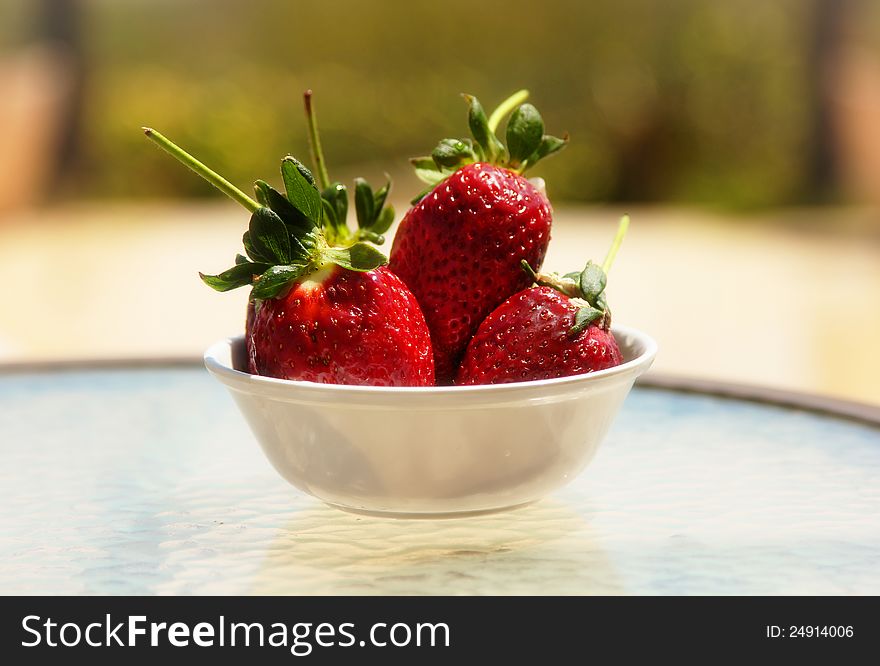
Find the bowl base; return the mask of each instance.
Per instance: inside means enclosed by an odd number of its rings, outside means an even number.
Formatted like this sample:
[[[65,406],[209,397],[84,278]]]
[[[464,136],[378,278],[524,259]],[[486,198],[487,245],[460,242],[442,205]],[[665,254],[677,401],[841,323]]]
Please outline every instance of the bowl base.
[[[532,504],[539,500],[531,500],[510,505],[477,510],[438,512],[404,512],[363,509],[330,502],[325,502],[328,506],[356,515],[403,520],[440,520],[474,517],[515,510]]]

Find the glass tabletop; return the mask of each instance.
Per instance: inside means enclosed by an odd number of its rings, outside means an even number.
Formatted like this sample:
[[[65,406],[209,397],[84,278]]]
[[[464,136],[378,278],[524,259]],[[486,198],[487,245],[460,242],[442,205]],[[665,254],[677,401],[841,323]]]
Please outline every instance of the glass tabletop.
[[[448,520],[395,520],[352,515],[326,506],[289,486],[270,468],[229,396],[197,365],[10,372],[0,376],[0,503],[0,594],[880,594],[880,425],[776,404],[637,385],[591,465],[566,488],[535,504],[507,513]]]

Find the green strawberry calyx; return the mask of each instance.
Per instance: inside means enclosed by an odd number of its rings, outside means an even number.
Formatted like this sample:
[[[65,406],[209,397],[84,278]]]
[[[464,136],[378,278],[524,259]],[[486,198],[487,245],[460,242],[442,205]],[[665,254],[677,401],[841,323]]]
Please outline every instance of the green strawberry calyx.
[[[560,138],[544,133],[544,123],[538,110],[526,101],[529,95],[528,90],[520,90],[501,103],[488,118],[478,99],[474,95],[462,94],[468,106],[468,122],[472,138],[448,138],[441,140],[429,156],[412,158],[411,162],[415,168],[417,177],[431,187],[414,199],[414,203],[455,171],[467,164],[478,162],[493,164],[522,174],[542,159],[559,151],[568,144],[568,135]],[[510,113],[506,129],[506,145],[497,137],[496,132],[501,122]]]
[[[394,208],[386,201],[391,187],[391,179],[386,175],[386,184],[374,192],[373,188],[362,178],[355,178],[355,209],[358,229],[352,233],[347,224],[347,216],[349,205],[348,191],[344,183],[330,180],[317,126],[317,117],[312,97],[312,90],[306,90],[303,96],[306,117],[309,129],[310,151],[324,210],[323,227],[329,242],[334,245],[348,245],[354,242],[364,240],[381,245],[385,240],[384,235],[390,227],[395,215]]]
[[[318,189],[311,172],[294,157],[288,156],[281,161],[281,172],[286,194],[280,192],[263,180],[255,182],[256,201],[158,132],[150,128],[143,128],[146,136],[175,158],[251,212],[249,226],[242,239],[245,255],[237,254],[232,267],[216,275],[198,274],[209,287],[222,292],[245,286],[251,286],[250,300],[261,300],[283,296],[295,283],[330,264],[356,271],[368,271],[387,264],[387,258],[377,249],[364,241],[354,241],[344,247],[329,242],[327,231],[327,206]]]
[[[537,285],[550,287],[568,296],[577,308],[574,323],[568,332],[574,337],[593,323],[604,330],[609,330],[611,325],[611,314],[605,292],[607,276],[629,226],[629,216],[624,214],[619,223],[617,232],[610,248],[601,266],[589,260],[583,270],[562,275],[554,273],[538,274],[525,260],[521,260],[521,266]]]

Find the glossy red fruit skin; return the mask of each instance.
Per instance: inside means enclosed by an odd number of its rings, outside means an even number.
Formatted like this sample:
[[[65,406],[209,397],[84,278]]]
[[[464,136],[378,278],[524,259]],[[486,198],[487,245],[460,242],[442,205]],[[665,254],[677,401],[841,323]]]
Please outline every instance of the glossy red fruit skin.
[[[577,307],[567,296],[549,287],[534,287],[515,294],[493,311],[483,322],[468,347],[456,377],[456,385],[497,384],[556,378],[602,370],[622,363],[622,355],[612,333],[593,324],[572,337],[569,331],[574,324]]]
[[[531,279],[521,268],[523,258],[536,270],[540,270],[550,238],[552,209],[546,196],[525,178],[506,169],[485,163],[477,163],[463,167],[447,178],[407,213],[396,234],[390,257],[390,269],[401,277],[419,301],[431,332],[438,383],[450,383],[467,344],[485,317],[509,296],[530,285]]]
[[[429,331],[416,299],[399,278],[384,267],[366,272],[357,272],[332,265],[323,277],[314,276],[319,283],[307,281],[298,283],[283,297],[261,301],[254,315],[248,352],[250,373],[279,378],[330,384],[385,386],[430,386],[434,384],[434,368]]]

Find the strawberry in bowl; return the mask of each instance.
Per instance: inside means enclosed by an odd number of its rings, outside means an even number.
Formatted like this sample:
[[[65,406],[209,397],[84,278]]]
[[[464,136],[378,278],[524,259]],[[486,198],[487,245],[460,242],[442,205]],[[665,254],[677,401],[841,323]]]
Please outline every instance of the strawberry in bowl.
[[[432,186],[417,199],[398,227],[390,256],[390,269],[401,277],[419,301],[431,332],[438,383],[451,383],[463,352],[483,319],[508,297],[530,285],[530,278],[521,269],[522,260],[540,270],[550,240],[552,209],[541,182],[530,181],[523,174],[542,159],[562,149],[568,140],[545,135],[543,121],[534,106],[523,102],[527,94],[524,90],[504,102],[489,118],[476,98],[467,94],[469,126],[474,139],[443,139],[429,157],[414,158],[417,175]],[[512,111],[506,133],[506,146],[494,133],[504,116]]]
[[[385,386],[429,386],[434,384],[434,366],[430,335],[418,303],[403,282],[385,267],[388,259],[368,242],[357,240],[346,246],[330,245],[325,224],[341,236],[338,219],[327,213],[327,206],[310,171],[292,156],[285,157],[280,167],[286,196],[264,181],[256,181],[257,202],[156,131],[145,127],[147,137],[251,212],[250,224],[242,239],[246,256],[238,254],[232,267],[216,275],[199,274],[207,285],[220,292],[247,286],[251,289],[246,335],[249,371],[255,374],[285,379],[327,383]],[[367,218],[374,223],[383,216],[384,195],[380,195]]]
[[[537,274],[527,262],[522,261],[522,269],[536,285],[512,296],[498,307],[483,321],[468,347],[458,371],[456,383],[460,385],[494,384],[549,379],[598,371],[622,364],[621,351],[611,331],[611,315],[605,294],[607,274],[628,227],[629,219],[625,216],[620,223],[617,234],[602,266],[589,261],[583,271],[562,276]]]
[[[375,191],[359,179],[353,190],[358,229],[347,228],[348,191],[327,176],[310,96],[305,96],[316,175],[290,156],[282,162],[283,193],[258,180],[253,200],[152,129],[146,132],[160,146],[245,207],[252,216],[233,267],[201,279],[219,292],[247,286],[251,293],[245,334],[218,341],[204,353],[205,367],[229,391],[269,461],[284,479],[304,492],[343,510],[393,517],[452,517],[513,508],[539,499],[570,482],[590,462],[636,378],[651,366],[657,347],[649,335],[612,323],[604,291],[607,271],[625,228],[625,222],[602,268],[591,263],[580,273],[561,276],[539,273],[549,243],[552,211],[541,184],[523,177],[524,170],[566,143],[544,134],[540,115],[518,94],[488,117],[475,98],[467,97],[473,141],[446,141],[416,167],[432,186],[408,212],[396,234],[389,262],[377,248],[393,219],[386,186]],[[512,112],[504,145],[494,135],[501,117]]]

